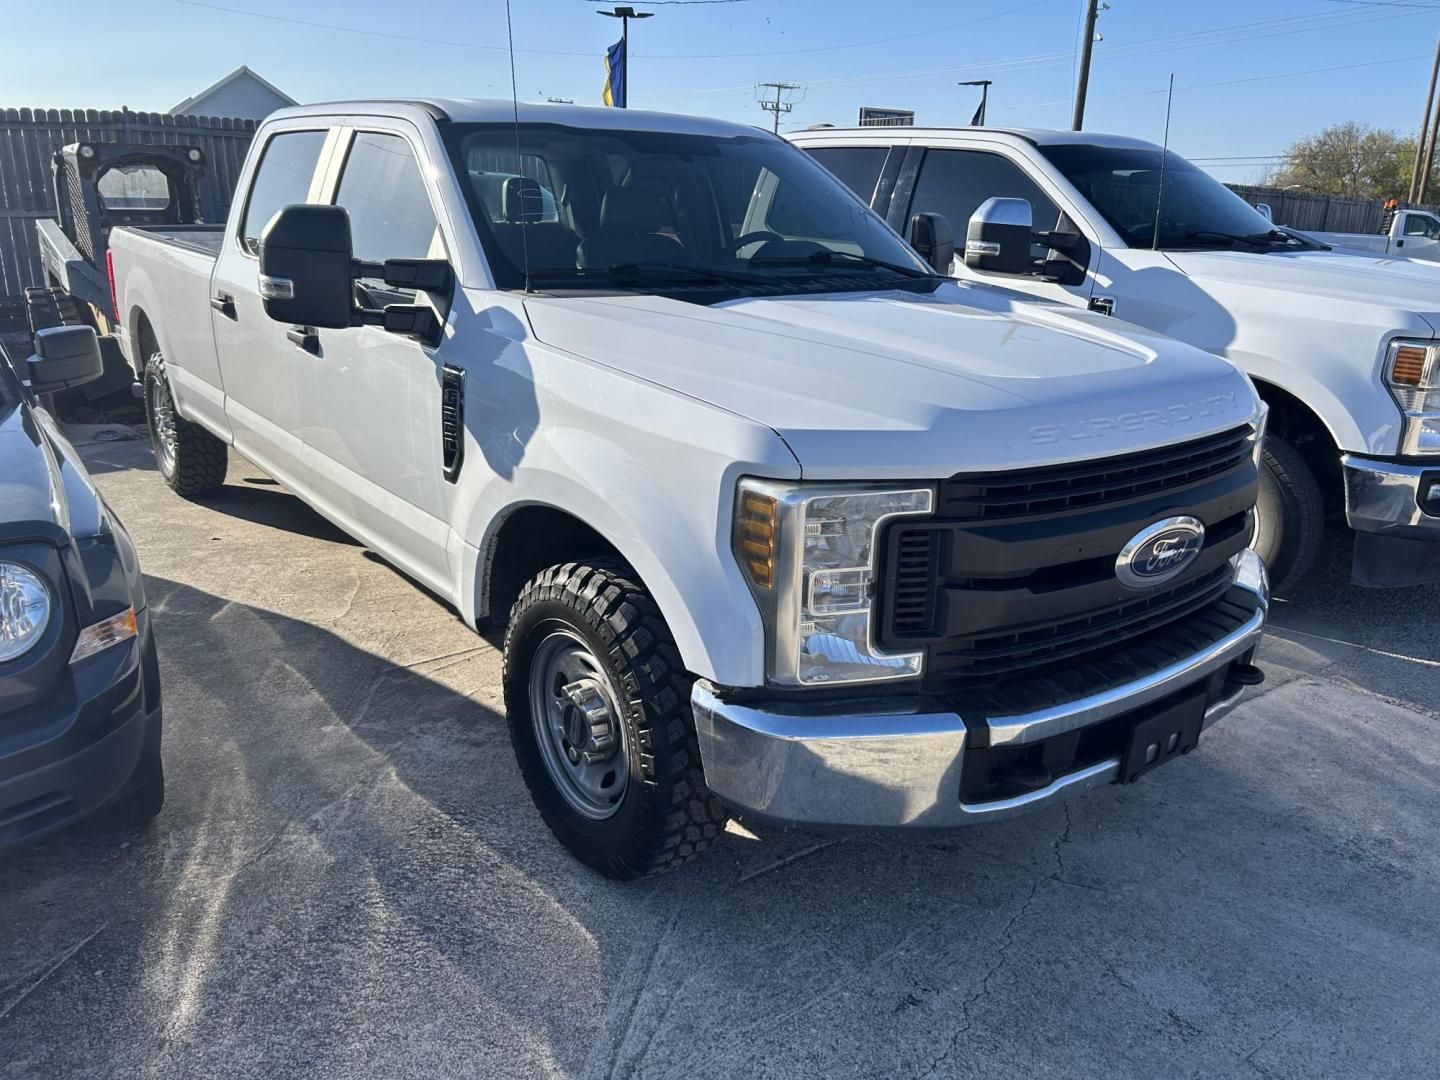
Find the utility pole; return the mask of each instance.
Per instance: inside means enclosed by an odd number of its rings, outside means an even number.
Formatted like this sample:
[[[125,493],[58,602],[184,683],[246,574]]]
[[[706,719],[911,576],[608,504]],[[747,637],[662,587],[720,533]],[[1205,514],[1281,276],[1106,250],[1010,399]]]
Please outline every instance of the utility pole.
[[[637,12],[632,6],[617,6],[612,11],[597,10],[597,14],[622,19],[622,36],[621,40],[622,100],[615,103],[618,107],[624,108],[628,107],[628,88],[629,82],[628,59],[628,23],[630,19],[642,19],[652,17],[654,13]]]
[[[1435,152],[1433,138],[1429,133],[1430,121],[1436,92],[1437,78],[1440,74],[1440,36],[1437,36],[1436,53],[1429,84],[1423,116],[1419,132],[1409,191],[1408,202],[1412,204],[1416,202],[1420,184],[1420,179],[1423,161],[1427,167]]]
[[[760,84],[756,90],[761,92],[774,91],[774,97],[760,96],[757,100],[761,108],[773,114],[773,131],[778,135],[778,127],[781,114],[791,112],[798,99],[790,95],[804,88],[798,85],[778,82]]]
[[[1430,179],[1437,141],[1440,136],[1440,108],[1433,109],[1428,141],[1429,148],[1422,166],[1416,198],[1416,202],[1424,204]]]
[[[1099,10],[1108,10],[1109,5],[1101,0],[1087,0],[1087,5],[1083,33],[1083,43],[1074,102],[1072,129],[1077,131],[1082,130],[1091,64],[1093,45],[1096,39],[1096,26]]]
[[[982,79],[959,82],[958,85],[965,86],[980,86],[982,91],[980,105],[972,120],[972,126],[984,126],[986,118],[986,112],[988,101],[988,88],[994,80]]]

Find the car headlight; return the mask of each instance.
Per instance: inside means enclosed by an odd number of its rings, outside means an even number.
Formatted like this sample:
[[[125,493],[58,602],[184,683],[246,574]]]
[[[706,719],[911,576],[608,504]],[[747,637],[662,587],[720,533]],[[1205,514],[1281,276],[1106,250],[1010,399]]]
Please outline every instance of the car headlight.
[[[878,566],[877,542],[884,524],[897,517],[930,514],[935,497],[929,487],[896,488],[873,485],[792,484],[745,478],[739,485],[734,533],[734,549],[760,607],[766,625],[767,677],[775,685],[814,686],[914,678],[922,672],[923,652],[881,652],[874,643],[875,583]]]
[[[52,605],[49,591],[42,579],[33,571],[16,563],[0,562],[0,663],[16,659],[38,643],[50,621]]]
[[[1405,417],[1400,450],[1401,455],[1440,454],[1440,344],[1424,341],[1397,339],[1389,344],[1385,366],[1385,381]]]

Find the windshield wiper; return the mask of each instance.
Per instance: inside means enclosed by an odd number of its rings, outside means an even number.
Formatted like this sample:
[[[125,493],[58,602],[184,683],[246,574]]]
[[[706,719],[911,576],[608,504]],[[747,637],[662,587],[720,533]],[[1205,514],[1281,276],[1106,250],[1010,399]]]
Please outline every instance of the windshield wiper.
[[[1198,242],[1213,241],[1236,243],[1243,243],[1259,247],[1278,242],[1291,243],[1300,241],[1294,237],[1275,228],[1264,233],[1246,235],[1210,230],[1200,230],[1185,232],[1165,246],[1185,245]]]
[[[926,271],[850,252],[828,249],[815,252],[807,256],[756,258],[749,260],[752,264],[784,266],[818,266],[834,263],[838,258],[860,269],[884,269],[913,278],[940,278],[945,276],[932,271]]]
[[[605,281],[618,285],[637,284],[642,280],[701,282],[729,282],[747,284],[769,284],[768,279],[755,275],[695,265],[664,262],[627,262],[613,264],[608,267],[556,267],[531,270],[528,276],[532,279],[574,278]]]

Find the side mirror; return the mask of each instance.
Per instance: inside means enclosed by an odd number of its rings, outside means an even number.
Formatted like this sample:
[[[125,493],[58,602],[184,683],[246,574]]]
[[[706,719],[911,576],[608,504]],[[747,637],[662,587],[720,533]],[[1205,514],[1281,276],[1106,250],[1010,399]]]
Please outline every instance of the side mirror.
[[[971,269],[982,272],[1016,275],[1025,274],[1032,268],[1030,251],[1034,236],[1032,208],[1026,199],[991,197],[979,206],[968,222],[965,249],[965,264]]]
[[[954,251],[954,239],[953,230],[943,215],[931,212],[922,212],[912,215],[910,227],[910,243],[919,255],[939,274],[947,277],[951,274]]]
[[[283,207],[269,222],[261,234],[259,291],[267,316],[279,322],[322,328],[344,328],[354,324],[352,254],[350,225],[347,211],[339,206],[295,204]]]
[[[38,330],[33,337],[34,354],[27,360],[27,377],[34,393],[46,393],[76,387],[100,378],[103,373],[103,364],[98,337],[90,326],[61,326]]]
[[[1270,205],[1266,203],[1256,203],[1254,209],[1268,222],[1273,222],[1273,214]]]

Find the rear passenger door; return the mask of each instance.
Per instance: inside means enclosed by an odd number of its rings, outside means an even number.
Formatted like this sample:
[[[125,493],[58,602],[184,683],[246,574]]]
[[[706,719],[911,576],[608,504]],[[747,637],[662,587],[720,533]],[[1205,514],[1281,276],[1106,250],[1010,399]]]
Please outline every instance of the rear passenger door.
[[[377,325],[318,330],[313,355],[293,347],[313,370],[313,381],[299,420],[310,448],[314,501],[332,518],[442,595],[449,595],[450,580],[446,565],[450,484],[446,480],[440,423],[448,344],[435,348]],[[395,258],[447,258],[447,248],[435,202],[420,166],[418,133],[401,121],[386,121],[344,130],[335,151],[334,202],[349,212],[354,258],[370,263]],[[433,303],[429,295],[386,285],[383,280],[363,278],[356,282],[357,299],[364,308]],[[437,312],[442,324],[448,312],[448,299],[442,298]],[[459,367],[449,377],[458,385]]]

